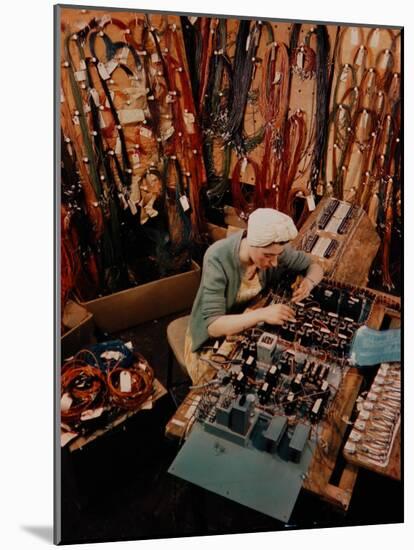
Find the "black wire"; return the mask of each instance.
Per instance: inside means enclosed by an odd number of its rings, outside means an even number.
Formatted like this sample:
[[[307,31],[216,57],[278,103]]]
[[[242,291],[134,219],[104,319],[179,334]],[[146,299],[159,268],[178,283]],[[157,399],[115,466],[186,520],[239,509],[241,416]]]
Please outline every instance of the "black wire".
[[[317,85],[316,92],[317,96],[316,101],[316,128],[311,173],[311,187],[314,194],[316,194],[316,190],[321,163],[324,153],[327,136],[327,132],[329,112],[329,64],[328,64],[330,48],[329,36],[325,25],[318,25],[316,29],[317,44],[316,67],[316,73]]]

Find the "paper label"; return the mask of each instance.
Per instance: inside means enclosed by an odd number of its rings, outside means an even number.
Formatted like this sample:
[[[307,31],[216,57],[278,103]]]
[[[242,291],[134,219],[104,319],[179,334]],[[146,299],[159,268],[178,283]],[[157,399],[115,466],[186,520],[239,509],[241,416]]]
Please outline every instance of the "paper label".
[[[114,70],[118,67],[118,62],[114,59],[113,59],[108,62],[107,62],[105,67],[108,74],[111,75]]]
[[[376,28],[371,36],[370,43],[370,47],[372,48],[376,48],[379,46],[380,32]]]
[[[102,112],[99,112],[99,124],[101,129],[105,129],[106,127],[107,126],[104,118]]]
[[[242,176],[245,172],[247,167],[248,162],[247,158],[244,158],[241,165],[241,169],[240,172]]]
[[[309,211],[311,211],[315,210],[315,203],[313,194],[311,194],[306,196],[307,204]]]
[[[72,404],[73,400],[70,396],[69,394],[65,393],[61,398],[61,411],[63,412],[67,412],[70,408]]]
[[[104,409],[104,407],[100,407],[96,409],[90,409],[83,412],[82,411],[81,418],[80,416],[81,421],[91,420],[91,419],[99,417],[103,413]]]
[[[166,129],[166,130],[162,132],[162,137],[163,141],[165,141],[167,140],[174,134],[175,130],[173,126],[171,126]]]
[[[122,152],[121,139],[120,141],[119,135],[116,140],[115,149],[115,153],[118,155],[120,155]]]
[[[118,113],[121,124],[129,124],[141,122],[145,119],[145,112],[141,109],[125,109],[118,111]]]
[[[78,436],[78,433],[74,432],[65,432],[61,433],[61,447],[63,447],[73,439]]]
[[[140,131],[140,135],[141,135],[149,139],[150,138],[152,137],[152,131],[149,129],[145,127],[141,127]]]
[[[190,205],[188,199],[186,195],[182,195],[180,198],[180,202],[184,212],[185,212],[190,209]]]
[[[122,392],[130,392],[132,386],[131,375],[127,370],[123,370],[119,376],[119,387]]]
[[[134,202],[130,199],[128,199],[128,203],[130,210],[132,214],[132,215],[136,215],[138,211],[136,206]]]
[[[107,70],[105,66],[102,62],[99,62],[97,66],[97,67],[99,74],[103,80],[108,80],[110,77],[110,75]]]
[[[85,70],[75,71],[75,78],[78,82],[85,81],[86,79],[86,72]]]
[[[249,35],[246,42],[246,52],[248,51],[250,44],[251,39],[251,35],[249,33]]]
[[[159,58],[158,53],[154,52],[155,53],[152,53],[151,57],[151,61],[154,63],[156,63],[160,61],[160,56]]]
[[[61,87],[61,91],[60,100],[62,104],[65,100],[63,89]]]
[[[130,51],[128,47],[124,47],[120,52],[119,56],[118,56],[120,61],[124,64],[126,64],[129,53],[129,51]]]
[[[132,156],[132,161],[133,167],[138,167],[140,164],[140,157],[138,153],[133,153]]]
[[[298,68],[302,69],[303,67],[303,59],[304,57],[303,52],[299,52],[297,55],[297,63],[296,63]]]
[[[74,125],[78,125],[80,124],[79,119],[79,118],[76,114],[72,119]]]
[[[343,67],[340,77],[340,81],[345,82],[348,78],[349,73],[351,68]]]
[[[91,88],[90,90],[90,94],[96,106],[99,106],[100,104],[100,100],[98,91],[94,88]]]
[[[119,361],[125,357],[120,351],[113,350],[109,350],[102,353],[101,353],[100,357],[107,360],[112,360]]]
[[[100,18],[99,23],[100,27],[104,27],[107,23],[111,22],[111,16],[108,15],[104,15]]]
[[[79,66],[80,70],[85,71],[86,71],[86,64],[85,60],[82,59],[80,62]]]
[[[282,73],[277,71],[275,74],[274,81],[273,79],[273,84],[277,84],[281,81],[282,75]]]
[[[359,28],[353,27],[350,30],[350,35],[351,33],[350,39],[350,43],[353,45],[358,45],[360,41],[360,33],[358,29]]]
[[[189,17],[188,18],[188,19],[192,26],[193,25],[194,25],[198,18],[199,17],[191,16]]]
[[[110,99],[106,98],[105,105],[108,108],[110,108],[110,105],[109,100]],[[113,91],[112,92],[111,90],[110,95],[113,102],[115,96],[115,92]]]
[[[123,194],[121,193],[119,193],[118,196],[122,205],[124,210],[126,210],[129,206]]]
[[[363,62],[365,54],[365,50],[363,49],[359,49],[355,61],[355,65],[357,66],[361,66]]]

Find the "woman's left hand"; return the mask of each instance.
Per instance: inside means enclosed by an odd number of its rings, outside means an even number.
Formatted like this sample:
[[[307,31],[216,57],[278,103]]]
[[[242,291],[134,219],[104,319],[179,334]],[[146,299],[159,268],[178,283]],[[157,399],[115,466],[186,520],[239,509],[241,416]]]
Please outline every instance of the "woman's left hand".
[[[292,302],[296,303],[301,301],[308,297],[314,286],[311,281],[307,278],[305,277],[301,282],[300,284],[295,290],[292,296]]]

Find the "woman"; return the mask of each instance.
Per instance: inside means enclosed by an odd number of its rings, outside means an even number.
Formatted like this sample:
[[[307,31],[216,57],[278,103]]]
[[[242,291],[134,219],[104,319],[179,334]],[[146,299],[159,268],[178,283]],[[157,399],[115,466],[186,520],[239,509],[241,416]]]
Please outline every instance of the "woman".
[[[275,304],[241,313],[234,313],[234,309],[247,302],[259,294],[263,288],[267,288],[276,283],[286,271],[303,272],[305,276],[293,294],[292,301],[296,303],[306,298],[323,277],[323,271],[320,265],[311,261],[310,256],[303,252],[294,250],[288,243],[297,236],[297,230],[292,219],[288,216],[273,209],[263,208],[254,211],[249,217],[247,231],[240,231],[211,245],[205,255],[201,283],[193,305],[185,343],[185,360],[188,372],[195,384],[202,382],[211,369],[203,359],[208,358],[209,352],[203,352],[202,348],[210,338],[215,338],[237,334],[262,322],[278,325],[295,318],[293,310],[285,304]]]

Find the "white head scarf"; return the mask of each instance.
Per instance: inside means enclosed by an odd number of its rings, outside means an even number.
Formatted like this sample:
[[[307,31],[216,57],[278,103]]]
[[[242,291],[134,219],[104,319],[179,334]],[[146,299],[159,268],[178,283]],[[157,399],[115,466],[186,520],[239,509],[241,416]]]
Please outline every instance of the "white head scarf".
[[[259,208],[252,212],[248,220],[247,237],[247,241],[250,246],[261,247],[265,247],[273,243],[285,242],[290,241],[296,237],[298,233],[293,221],[289,216],[276,210],[268,208]]]

